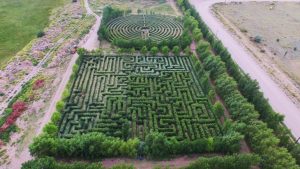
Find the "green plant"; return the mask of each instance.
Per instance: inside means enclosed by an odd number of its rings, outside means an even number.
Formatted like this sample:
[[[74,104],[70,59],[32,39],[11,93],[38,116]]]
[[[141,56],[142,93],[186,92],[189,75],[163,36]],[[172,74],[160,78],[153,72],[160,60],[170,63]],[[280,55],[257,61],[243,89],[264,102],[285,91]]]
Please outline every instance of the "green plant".
[[[180,50],[179,46],[174,46],[172,50],[172,52],[173,52],[175,56],[179,56],[180,52]]]
[[[152,47],[150,50],[151,55],[154,56],[159,52],[159,49],[156,47]]]
[[[39,38],[44,36],[45,34],[43,31],[39,31],[37,34],[38,39]]]

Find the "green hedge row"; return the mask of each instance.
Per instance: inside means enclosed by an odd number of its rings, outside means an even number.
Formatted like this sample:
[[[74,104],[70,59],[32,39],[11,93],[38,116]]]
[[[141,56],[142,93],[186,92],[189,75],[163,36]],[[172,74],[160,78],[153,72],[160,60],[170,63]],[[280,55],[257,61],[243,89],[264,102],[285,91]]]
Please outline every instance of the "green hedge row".
[[[186,167],[182,167],[181,169],[250,169],[252,166],[257,165],[260,159],[259,156],[250,154],[242,154],[238,155],[227,156],[205,157],[201,157],[194,161]],[[40,158],[33,160],[27,162],[22,165],[22,169],[105,169],[101,163],[89,163],[77,162],[69,163],[57,162],[54,158],[50,157],[43,157],[45,158]],[[122,165],[116,165],[109,169],[135,169],[135,167],[130,165],[120,164]],[[154,167],[158,169],[162,167],[160,167]],[[170,167],[165,167],[168,168]]]
[[[107,136],[101,133],[92,133],[77,135],[69,139],[58,137],[58,126],[61,119],[62,113],[65,103],[69,96],[72,81],[74,81],[75,75],[79,70],[79,65],[86,52],[80,49],[79,50],[80,56],[73,68],[73,73],[70,82],[64,92],[62,100],[57,103],[56,110],[51,118],[51,122],[46,125],[43,130],[43,134],[34,139],[33,143],[30,146],[30,151],[33,156],[38,157],[48,156],[68,158],[97,159],[107,157],[115,157],[119,156],[128,157],[135,157],[138,155],[154,158],[158,157],[163,158],[170,156],[182,154],[204,153],[211,152],[228,154],[238,152],[240,147],[240,141],[243,137],[233,129],[224,131],[223,137],[219,137],[204,139],[197,139],[193,141],[179,141],[174,138],[169,138],[160,133],[150,133],[143,142],[137,139],[133,139],[126,141],[120,140],[119,138]],[[195,69],[198,77],[206,77],[202,83],[207,85],[209,89],[208,77],[203,75],[204,71],[199,63],[195,64]],[[166,144],[161,147],[162,142]],[[159,155],[161,153],[164,155]]]
[[[204,41],[198,42],[197,52],[200,56],[206,70],[210,72],[210,77],[215,81],[218,94],[222,97],[231,114],[236,121],[239,122],[238,128],[245,135],[247,140],[254,152],[258,153],[262,158],[261,166],[268,169],[279,168],[300,168],[296,165],[295,160],[287,150],[286,148],[279,147],[283,145],[288,148],[297,146],[294,143],[290,142],[290,134],[288,130],[282,126],[283,117],[277,113],[273,111],[268,102],[260,91],[256,82],[250,79],[248,75],[244,75],[237,65],[235,64],[227,50],[223,46],[221,42],[217,40],[203,21],[193,6],[191,6],[187,0],[177,0],[178,4],[182,7],[183,10],[187,9],[186,14],[194,17],[198,21],[198,25],[202,32],[204,37],[208,42]],[[216,56],[213,54],[218,54],[221,56]],[[297,157],[296,153],[293,157]]]
[[[191,141],[186,140],[182,141],[178,141],[174,136],[170,138],[161,133],[151,132],[146,136],[145,142],[141,141],[138,138],[125,141],[115,137],[110,137],[100,133],[89,133],[75,136],[69,139],[63,138],[59,138],[47,133],[50,130],[44,130],[44,133],[40,136],[34,139],[33,143],[29,146],[31,155],[38,157],[51,156],[57,158],[65,158],[70,159],[74,158],[85,159],[98,159],[110,157],[126,157],[133,158],[139,156],[148,157],[152,159],[161,159],[170,157],[176,155],[180,155],[206,153],[214,152],[215,153],[235,153],[239,152],[240,146],[240,141],[243,137],[238,133],[233,133],[220,137],[204,139],[199,139]]]
[[[65,163],[61,162],[57,162],[54,158],[50,157],[43,157],[45,158],[40,158],[33,160],[31,160],[23,164],[22,165],[22,169],[105,169],[105,167],[103,167],[101,163],[95,163],[79,162]],[[116,165],[110,168],[111,169],[134,169],[134,167],[130,165]]]
[[[258,164],[260,160],[259,156],[250,154],[239,154],[230,156],[219,157],[221,156],[212,157],[208,158],[202,157],[193,162],[186,167],[182,168],[183,169],[250,169],[252,165],[253,166]]]

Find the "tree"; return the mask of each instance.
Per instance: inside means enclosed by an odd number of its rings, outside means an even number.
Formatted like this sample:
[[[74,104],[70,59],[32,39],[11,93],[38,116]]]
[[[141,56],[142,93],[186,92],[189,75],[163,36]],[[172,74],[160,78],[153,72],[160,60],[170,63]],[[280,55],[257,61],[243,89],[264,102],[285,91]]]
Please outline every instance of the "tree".
[[[212,102],[216,101],[215,100],[216,94],[214,90],[209,90],[208,95],[209,100]]]
[[[159,49],[155,46],[150,49],[150,53],[154,56],[158,53]]]
[[[180,52],[180,50],[179,46],[174,46],[172,50],[172,52],[173,52],[175,56],[179,56]]]
[[[147,47],[145,46],[143,46],[141,50],[141,53],[144,55],[146,55],[148,51]]]
[[[195,28],[193,31],[193,37],[195,41],[199,41],[203,36],[201,30],[199,28]]]
[[[59,121],[61,118],[61,114],[58,112],[54,112],[51,118],[51,122],[57,125],[58,125]]]
[[[45,33],[43,31],[39,31],[37,34],[38,39],[39,38],[45,36]]]
[[[135,48],[131,48],[130,50],[130,54],[134,54],[135,52]]]
[[[222,118],[220,117],[224,116],[224,108],[222,104],[218,101],[213,105],[213,111],[218,118]]]
[[[152,132],[146,136],[145,142],[146,146],[146,150],[147,154],[149,154],[151,158],[158,159],[162,158],[166,158],[169,154],[169,146],[168,141],[166,136],[161,133],[156,132]]]
[[[162,53],[166,56],[168,55],[169,51],[169,47],[168,46],[164,46],[162,49]]]
[[[117,48],[117,54],[121,54],[122,53],[122,49],[121,48]]]
[[[62,112],[62,111],[64,107],[64,102],[62,101],[58,101],[56,105],[56,109],[58,112]]]
[[[47,124],[46,124],[44,128],[43,127],[43,132],[48,134],[52,136],[55,136],[56,135],[58,131],[58,127],[54,124],[51,122]]]
[[[191,50],[189,46],[185,48],[184,51],[185,55],[190,55],[191,54]]]
[[[300,144],[296,144],[293,148],[291,152],[292,156],[296,159],[297,164],[300,164]]]
[[[128,139],[130,136],[130,122],[128,120],[124,120],[123,124],[122,125],[122,137],[124,140],[128,140]]]

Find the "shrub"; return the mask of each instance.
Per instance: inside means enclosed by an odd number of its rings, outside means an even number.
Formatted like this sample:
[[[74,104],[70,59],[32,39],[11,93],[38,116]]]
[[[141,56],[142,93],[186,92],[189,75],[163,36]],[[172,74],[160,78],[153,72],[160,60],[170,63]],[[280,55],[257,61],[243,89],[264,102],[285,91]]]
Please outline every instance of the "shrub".
[[[159,51],[160,50],[156,47],[152,47],[150,50],[151,55],[155,56]]]
[[[262,39],[262,37],[260,36],[255,36],[254,38],[254,42],[259,43],[261,43]]]
[[[162,52],[166,57],[169,53],[169,47],[168,46],[164,46],[162,49]]]
[[[12,112],[8,117],[5,122],[0,128],[0,133],[2,133],[12,125],[14,124],[17,119],[23,112],[24,111],[25,111],[27,107],[25,102],[21,101],[19,101],[15,102],[12,106]]]
[[[39,31],[37,34],[38,39],[39,38],[45,36],[45,33],[43,31]]]
[[[141,53],[144,55],[146,55],[148,51],[147,47],[145,46],[143,46],[142,50],[141,48]]]
[[[29,148],[31,154],[37,157],[49,156],[58,157],[69,158],[73,158],[96,159],[106,157],[117,157],[121,156],[126,157],[136,157],[137,153],[137,148],[139,144],[139,139],[130,139],[127,141],[123,141],[117,138],[105,136],[104,134],[100,133],[95,133],[91,132],[86,134],[78,135],[68,139],[64,138],[57,138],[45,133],[39,137],[35,138],[33,144],[31,144]]]
[[[174,46],[172,50],[172,52],[173,52],[175,56],[179,56],[180,52],[180,50],[179,46]]]
[[[218,118],[222,118],[220,117],[224,116],[224,109],[222,104],[218,101],[213,105],[213,111]]]
[[[260,160],[259,156],[250,154],[235,154],[237,155],[220,157],[219,156],[207,158],[206,157],[202,157],[198,158],[195,162],[192,162],[189,166],[182,168],[185,169],[250,169],[252,165],[253,166],[258,164]]]

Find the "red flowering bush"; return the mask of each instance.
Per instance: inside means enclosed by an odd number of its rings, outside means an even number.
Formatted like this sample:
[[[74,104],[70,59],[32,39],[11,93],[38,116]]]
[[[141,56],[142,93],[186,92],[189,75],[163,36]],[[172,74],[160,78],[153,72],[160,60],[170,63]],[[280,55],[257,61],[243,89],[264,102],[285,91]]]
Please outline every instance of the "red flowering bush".
[[[12,105],[12,109],[13,111],[8,117],[5,122],[0,128],[0,133],[3,132],[13,124],[21,114],[25,111],[27,107],[26,108],[26,103],[22,101],[18,101],[16,102]]]
[[[39,79],[35,81],[32,88],[34,89],[32,90],[36,90],[43,87],[45,82],[45,80],[43,79]]]

